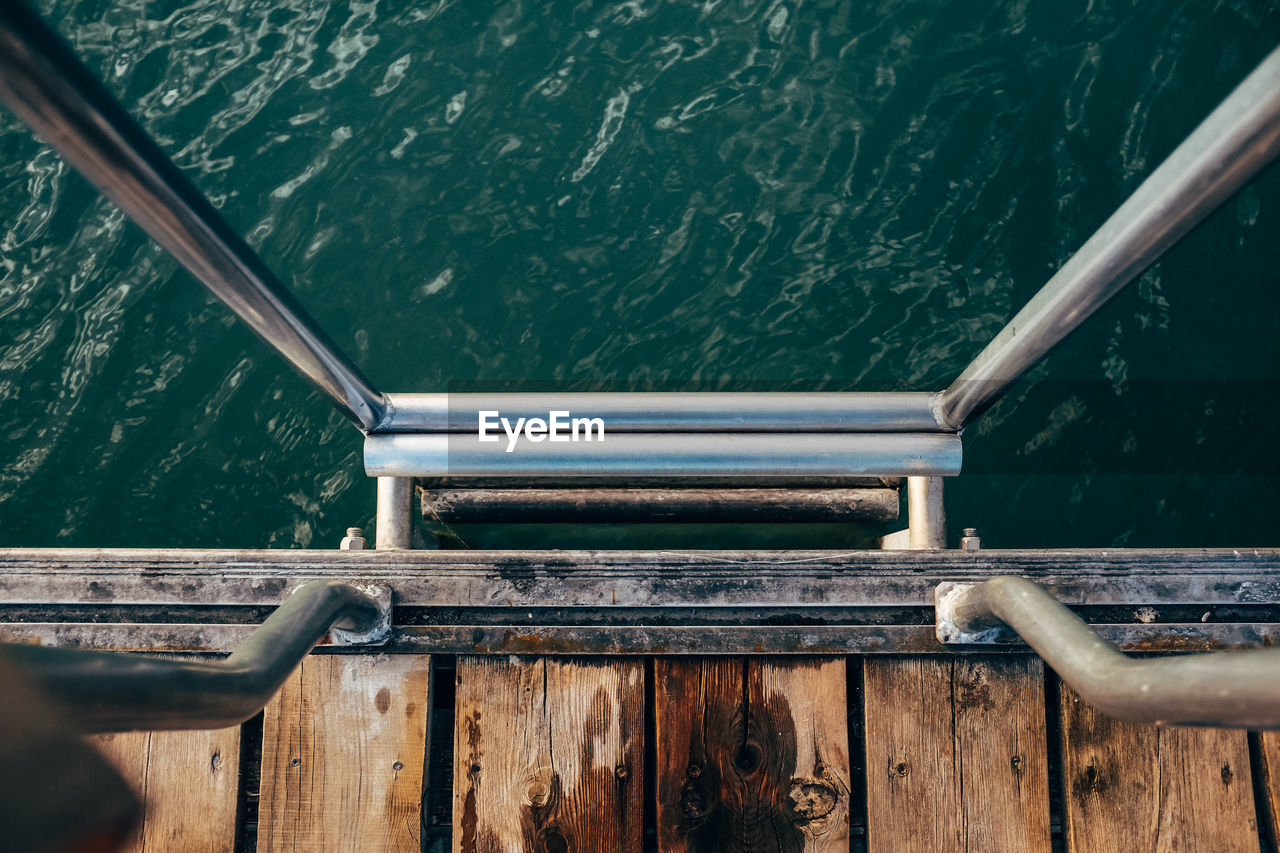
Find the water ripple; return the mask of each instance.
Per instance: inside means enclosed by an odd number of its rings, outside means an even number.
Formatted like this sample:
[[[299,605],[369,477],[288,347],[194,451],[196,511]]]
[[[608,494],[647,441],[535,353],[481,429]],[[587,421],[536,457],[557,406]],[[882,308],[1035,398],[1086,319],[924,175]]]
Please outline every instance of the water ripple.
[[[107,4],[44,0],[41,9],[377,383],[396,390],[440,389],[455,381],[545,380],[666,387],[933,388],[948,380],[1275,41],[1280,2],[1164,0],[1143,4],[876,0],[741,0],[386,4],[356,0],[172,0]],[[0,119],[0,436],[0,534],[13,543],[327,546],[371,514],[372,490],[359,471],[358,437],[187,277],[7,115]],[[1218,376],[1246,363],[1265,371],[1280,361],[1274,312],[1250,310],[1274,264],[1275,179],[1243,193],[1195,250],[1153,270],[1041,371],[1046,376],[1101,379],[1118,413],[1149,376]],[[975,459],[997,444],[1029,463],[1090,457],[1078,447],[1112,411],[1076,396],[1030,412],[1021,389],[971,431]],[[1122,457],[1159,452],[1162,443],[1130,426],[1115,442]],[[1135,541],[1137,526],[1082,519],[1095,541]],[[1021,484],[990,504],[1008,521],[1038,487]],[[1232,317],[1233,356],[1211,348],[1210,317]],[[1067,505],[1085,507],[1092,481],[1075,484]],[[1205,294],[1206,277],[1233,281]]]

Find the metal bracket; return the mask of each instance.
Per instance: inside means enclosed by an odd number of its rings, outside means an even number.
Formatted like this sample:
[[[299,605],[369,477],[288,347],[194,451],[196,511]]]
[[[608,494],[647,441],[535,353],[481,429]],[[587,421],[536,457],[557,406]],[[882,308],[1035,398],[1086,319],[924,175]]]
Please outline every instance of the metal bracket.
[[[340,646],[368,646],[385,645],[391,637],[392,591],[388,585],[347,581],[348,585],[368,596],[376,602],[379,612],[378,620],[366,631],[359,631],[341,626],[351,624],[349,619],[331,627],[329,637],[331,645]]]
[[[945,644],[960,644],[983,645],[1020,642],[1017,634],[1006,626],[999,625],[978,631],[965,631],[955,622],[955,603],[977,585],[972,583],[943,582],[935,586],[935,632],[939,641]]]

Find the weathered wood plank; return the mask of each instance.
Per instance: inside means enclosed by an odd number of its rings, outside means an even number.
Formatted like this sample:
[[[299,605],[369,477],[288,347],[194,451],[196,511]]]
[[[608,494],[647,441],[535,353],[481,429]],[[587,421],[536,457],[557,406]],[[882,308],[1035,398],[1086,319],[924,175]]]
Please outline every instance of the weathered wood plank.
[[[430,659],[425,656],[398,655],[314,656],[307,657],[265,710],[258,843],[259,852],[304,850],[347,851],[416,851],[420,850],[423,779],[429,710]]]
[[[1272,840],[1280,836],[1280,732],[1263,732],[1260,736],[1260,765],[1256,770],[1260,775],[1266,812],[1262,817],[1266,820]]]
[[[655,660],[655,711],[659,850],[663,853],[696,853],[788,850],[809,853],[843,853],[849,849],[850,776],[846,710],[846,666],[843,659],[744,659],[708,658],[696,660],[664,659]]]
[[[977,582],[1003,573],[1033,577],[1066,604],[1147,604],[1171,600],[1204,604],[1272,604],[1280,602],[1280,549],[1236,549],[1118,549],[935,551],[399,551],[292,550],[0,549],[0,601],[12,604],[278,604],[288,590],[309,579],[352,577],[393,586],[401,605],[428,606],[494,601],[522,606],[539,604],[645,606],[667,603],[704,606],[815,605],[838,601],[853,604],[932,607],[937,578]]]
[[[457,853],[505,853],[510,850],[585,853],[604,850],[639,853],[643,844],[644,750],[644,675],[641,661],[534,659],[465,657],[458,660],[454,763],[453,850]]]
[[[688,624],[688,608],[658,609],[642,612],[615,607],[575,608],[575,616],[584,621],[594,619],[597,624],[562,625],[541,624],[558,618],[559,610],[528,611],[503,605],[501,617],[510,621],[461,624],[395,626],[382,652],[427,654],[635,654],[692,655],[726,654],[879,655],[936,653],[969,654],[973,650],[940,643],[933,624],[850,624],[851,620],[869,621],[883,618],[882,610],[861,615],[841,608],[805,607],[805,625],[759,625],[770,611],[763,607],[709,614],[722,623],[736,618],[747,625]],[[184,650],[206,652],[232,652],[258,626],[241,624],[186,624],[75,622],[0,623],[0,643],[36,643],[51,646],[138,651]],[[1101,638],[1126,651],[1215,651],[1280,644],[1280,623],[1197,623],[1172,623],[1092,626]],[[990,654],[1025,654],[1025,647],[1012,644],[991,649]],[[779,616],[795,617],[795,607],[780,609]],[[448,608],[448,619],[457,618],[462,608]],[[643,624],[618,624],[627,618]],[[483,608],[476,608],[471,615],[482,615]]]
[[[1259,848],[1246,733],[1242,731],[1145,726],[1123,723],[1103,715],[1063,685],[1061,692],[1065,829],[1069,851],[1212,851],[1216,853],[1255,853]]]
[[[949,659],[914,657],[864,661],[864,704],[867,764],[868,844],[871,851],[1046,851],[1050,850],[1047,754],[1042,667],[1038,658],[1026,656]]]
[[[143,813],[127,851],[194,850],[231,853],[235,845],[240,733],[239,727],[211,731],[171,732],[138,732],[92,736],[92,740],[138,794],[143,803]]]

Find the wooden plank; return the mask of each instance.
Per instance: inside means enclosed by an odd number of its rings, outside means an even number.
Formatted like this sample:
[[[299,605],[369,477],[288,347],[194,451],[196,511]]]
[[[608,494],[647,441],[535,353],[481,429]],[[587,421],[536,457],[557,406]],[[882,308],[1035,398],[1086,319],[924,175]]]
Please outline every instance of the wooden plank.
[[[709,853],[713,851],[805,851],[809,853],[847,853],[850,844],[849,821],[851,790],[846,710],[846,666],[843,659],[666,659],[655,660],[655,712],[659,851],[663,853]]]
[[[1065,831],[1070,851],[1212,851],[1216,853],[1257,853],[1259,846],[1246,733],[1242,731],[1145,726],[1123,723],[1101,714],[1064,685],[1061,691]]]
[[[1280,549],[1112,549],[880,551],[411,551],[126,549],[0,549],[0,600],[12,604],[59,605],[279,604],[285,591],[314,578],[353,577],[394,587],[398,606],[470,605],[490,601],[505,605],[646,606],[668,604],[695,606],[819,605],[829,603],[932,607],[937,580],[979,581],[1007,573],[1034,577],[1064,604],[1149,604],[1160,602],[1280,604]]]
[[[865,660],[864,665],[864,697],[867,767],[868,848],[873,851],[1048,851],[1050,847],[1047,756],[1042,664],[1031,655],[951,659],[916,657]]]
[[[473,623],[395,626],[383,652],[421,654],[608,654],[719,655],[771,654],[838,655],[955,654],[956,649],[938,641],[933,623],[924,624],[907,610],[898,611],[914,624],[855,624],[883,617],[883,609],[806,606],[806,625],[759,624],[771,611],[766,607],[743,609],[720,615],[710,608],[699,608],[709,621],[745,623],[689,625],[689,607],[626,612],[611,606],[573,608],[582,625],[539,624],[560,619],[557,607],[534,611],[504,605],[501,615],[492,608],[449,608],[456,618],[478,617]],[[190,623],[53,622],[0,623],[0,643],[33,643],[49,646],[157,652],[176,649],[205,652],[230,652],[244,642],[257,625]],[[1173,623],[1091,626],[1102,639],[1126,651],[1215,651],[1280,644],[1280,623],[1200,623]],[[996,654],[1024,652],[1013,645],[991,650]],[[796,609],[787,605],[775,613],[793,619]],[[625,617],[636,624],[618,624]]]
[[[313,655],[306,658],[265,710],[258,844],[262,852],[290,850],[363,851],[419,851],[424,767],[427,745],[430,657],[411,655]]]
[[[644,682],[642,661],[537,659],[465,657],[458,660],[454,763],[453,849],[457,853],[506,853],[511,850],[574,853],[608,850],[641,853],[643,838],[644,754]]]
[[[1280,732],[1273,731],[1260,733],[1260,765],[1257,769],[1261,783],[1266,812],[1263,817],[1267,822],[1270,835],[1274,842],[1280,835]]]
[[[194,850],[231,853],[235,846],[240,734],[239,726],[213,731],[169,732],[137,732],[94,736],[90,739],[116,767],[143,801],[143,815],[126,850]]]

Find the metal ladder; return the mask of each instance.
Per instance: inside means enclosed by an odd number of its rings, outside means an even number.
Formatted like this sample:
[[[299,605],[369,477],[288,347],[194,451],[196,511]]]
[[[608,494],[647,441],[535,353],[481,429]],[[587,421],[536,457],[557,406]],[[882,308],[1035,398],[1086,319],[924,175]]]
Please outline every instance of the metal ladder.
[[[709,484],[743,489],[742,503],[759,509],[795,507],[784,486],[849,483],[876,477],[908,477],[909,548],[944,548],[940,478],[960,474],[963,428],[1065,337],[1280,153],[1280,50],[1275,51],[1222,102],[944,390],[896,393],[384,394],[331,341],[259,258],[55,34],[19,1],[0,7],[0,98],[315,386],[364,433],[365,473],[378,479],[377,548],[409,549],[415,478],[446,478],[449,483],[533,487],[572,484],[596,487]],[[991,625],[1009,626],[1086,696],[1121,717],[1169,722],[1280,727],[1280,649],[1143,663],[1122,659],[1062,605],[1027,580],[999,576],[976,586],[939,585],[938,636],[943,643],[993,643]],[[223,724],[207,706],[234,708],[232,716],[253,714],[285,673],[337,618],[387,616],[367,594],[340,584],[324,587],[341,602],[296,620],[300,591],[260,630],[288,637],[272,659],[245,665],[265,644],[260,637],[222,664],[169,666],[71,657],[59,650],[31,649],[24,658],[52,690],[79,700],[98,728]],[[609,440],[583,444],[529,442],[518,454],[480,438],[477,421],[489,410],[527,419],[570,407],[608,424]],[[208,699],[148,715],[127,713],[159,702],[179,685]],[[646,498],[634,489],[614,489],[613,505],[635,510]]]

